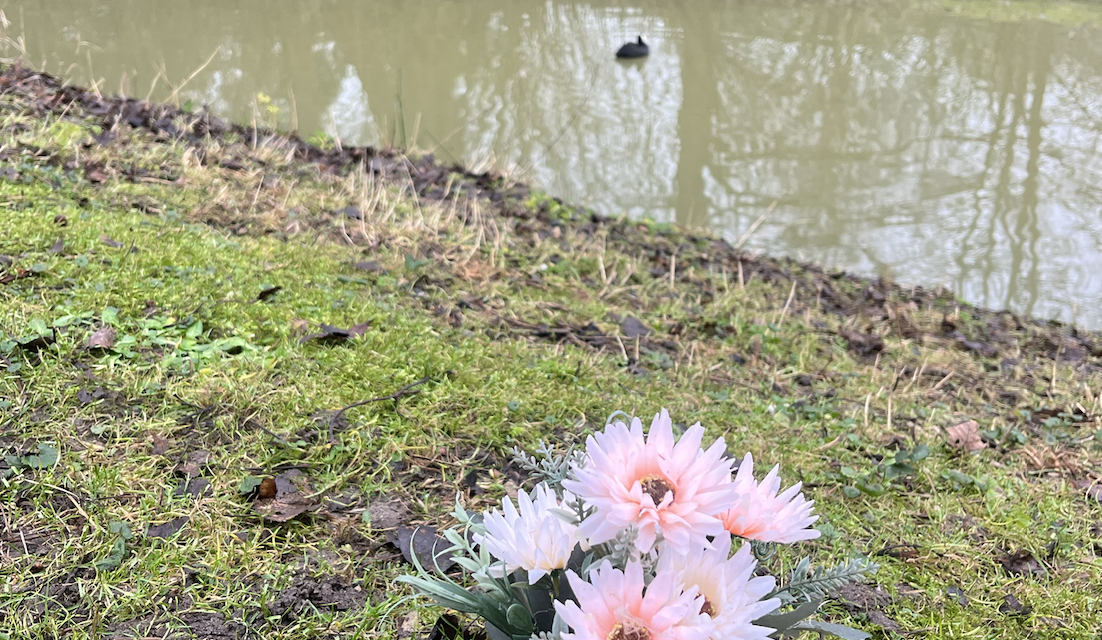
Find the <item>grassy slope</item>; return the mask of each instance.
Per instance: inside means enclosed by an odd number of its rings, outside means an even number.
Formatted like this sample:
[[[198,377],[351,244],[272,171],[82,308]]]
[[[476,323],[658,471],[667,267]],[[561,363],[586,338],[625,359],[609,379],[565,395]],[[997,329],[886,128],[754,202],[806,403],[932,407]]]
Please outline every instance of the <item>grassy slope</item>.
[[[163,133],[168,121],[187,131],[196,118],[172,112],[160,126],[139,118],[104,135],[110,117],[90,99],[9,69],[0,80],[0,142],[5,174],[0,181],[0,253],[13,262],[0,270],[0,291],[0,447],[19,456],[45,443],[61,452],[56,466],[17,466],[0,484],[3,521],[0,628],[17,638],[163,635],[168,627],[202,636],[250,630],[260,638],[397,637],[432,621],[429,608],[415,628],[392,577],[409,570],[385,541],[385,506],[401,502],[407,522],[440,522],[457,490],[471,508],[482,508],[515,486],[504,461],[512,444],[530,446],[540,437],[581,437],[617,408],[648,415],[664,405],[682,422],[700,421],[739,454],[749,449],[762,465],[780,462],[788,481],[805,480],[828,535],[799,549],[825,561],[878,553],[877,587],[825,605],[826,617],[879,632],[921,630],[928,638],[1092,637],[1101,624],[1102,505],[1085,491],[1098,477],[1099,358],[1090,336],[960,306],[951,297],[828,275],[801,265],[755,259],[666,227],[597,219],[492,176],[475,177],[383,154],[372,176],[280,137],[253,137],[238,129],[182,140]],[[237,487],[246,476],[272,475],[295,464],[307,476],[318,503],[341,496],[347,504],[282,524],[262,523]],[[972,418],[987,432],[985,450],[965,456],[946,443],[945,428]],[[329,412],[365,398],[384,396],[427,376],[419,394],[351,409],[328,442]],[[932,452],[906,476],[886,482],[884,459],[922,443]],[[371,322],[363,336],[335,345],[299,341],[324,323],[344,327]],[[191,459],[211,495],[173,496]],[[175,538],[151,539],[145,529],[185,515],[191,519]],[[120,521],[134,533],[117,568],[97,568],[121,539]],[[113,349],[87,350],[89,335],[108,324],[117,330]],[[37,351],[18,346],[54,324],[56,341]],[[655,330],[640,339],[625,336],[629,315]],[[865,346],[872,331],[883,336],[884,350]],[[782,553],[770,562],[778,572],[795,557]],[[332,211],[357,206],[363,221]],[[283,287],[265,302],[256,297],[272,285]],[[374,260],[383,271],[353,267]]]

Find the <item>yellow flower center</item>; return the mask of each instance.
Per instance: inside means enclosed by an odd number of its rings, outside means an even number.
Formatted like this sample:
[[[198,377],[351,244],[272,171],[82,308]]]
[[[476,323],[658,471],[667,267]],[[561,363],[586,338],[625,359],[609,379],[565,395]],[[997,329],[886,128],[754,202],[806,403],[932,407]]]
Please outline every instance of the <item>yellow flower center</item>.
[[[645,627],[629,621],[626,626],[622,623],[617,623],[606,636],[606,640],[651,640],[651,635],[649,630]]]
[[[644,477],[640,480],[642,491],[651,497],[655,505],[659,505],[667,493],[671,493],[671,501],[674,497],[673,493],[674,487],[666,478],[656,474],[652,474]]]
[[[715,616],[717,612],[711,602],[705,596],[700,612],[706,614],[711,617]]]

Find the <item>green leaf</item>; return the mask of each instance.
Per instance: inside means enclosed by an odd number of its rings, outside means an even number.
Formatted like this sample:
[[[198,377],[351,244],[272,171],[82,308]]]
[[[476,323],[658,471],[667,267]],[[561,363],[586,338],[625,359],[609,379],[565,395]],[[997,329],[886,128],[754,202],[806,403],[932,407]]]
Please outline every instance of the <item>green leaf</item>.
[[[416,270],[431,263],[431,259],[417,259],[411,254],[407,254],[405,257],[405,266],[407,270]]]
[[[263,478],[250,475],[242,479],[238,487],[239,494],[247,494],[251,493],[259,487],[263,480]],[[366,515],[369,512],[365,511]]]
[[[886,489],[882,484],[875,482],[870,482],[863,479],[858,479],[855,484],[860,491],[872,497],[878,497],[883,495],[886,493]]]
[[[822,602],[822,598],[817,598],[798,606],[793,610],[782,613],[763,616],[753,621],[753,624],[767,627],[775,629],[783,634],[787,630],[815,613]]]
[[[40,318],[34,318],[28,322],[28,327],[32,333],[39,336],[47,334],[49,330],[44,320]]]
[[[101,319],[104,324],[113,325],[118,325],[118,317],[119,311],[116,307],[107,306],[103,311],[101,315]]]
[[[49,445],[42,443],[38,443],[38,453],[25,456],[19,459],[23,466],[36,469],[43,469],[51,467],[57,463],[59,456],[57,449]]]
[[[968,485],[973,483],[974,479],[970,476],[960,471],[951,469],[943,473],[943,476],[956,483],[962,485]]]
[[[95,563],[96,568],[102,571],[108,571],[118,568],[126,555],[126,540],[120,537],[115,540],[108,555],[103,559]]]
[[[857,470],[851,467],[847,466],[843,466],[840,470],[841,475],[847,478],[857,478],[858,474]]]
[[[931,451],[929,446],[924,444],[919,444],[911,451],[911,459],[916,462],[928,457]]]
[[[185,333],[185,337],[195,339],[202,335],[204,327],[201,320],[197,320],[189,326]]]
[[[42,273],[48,270],[48,265],[42,262],[38,262],[31,265],[31,270],[36,273]]]
[[[344,275],[337,275],[336,277],[339,282],[351,284],[367,285],[371,283],[367,279],[361,278]]]
[[[129,540],[134,537],[128,524],[122,521],[113,521],[109,523],[108,528],[111,533],[119,534],[124,540]]]
[[[804,631],[802,630],[813,631],[819,633],[820,637],[825,634],[848,640],[865,640],[872,637],[868,633],[839,624],[813,620],[804,620],[790,627],[789,630]]]
[[[846,497],[851,499],[859,497],[862,493],[855,487],[847,485],[848,486],[843,487],[843,492]]]

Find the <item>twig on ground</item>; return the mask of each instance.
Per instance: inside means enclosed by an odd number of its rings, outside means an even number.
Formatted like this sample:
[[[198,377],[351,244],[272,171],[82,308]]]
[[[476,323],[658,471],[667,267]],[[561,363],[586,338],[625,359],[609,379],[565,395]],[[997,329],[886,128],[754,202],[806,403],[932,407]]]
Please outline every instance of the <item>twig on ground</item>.
[[[334,431],[336,423],[348,410],[371,403],[389,400],[394,400],[396,405],[398,400],[406,396],[419,394],[420,390],[413,388],[432,380],[433,376],[429,375],[424,377],[405,386],[390,395],[359,401],[346,406],[337,411],[330,419],[328,427],[328,438],[330,443],[334,443]]]

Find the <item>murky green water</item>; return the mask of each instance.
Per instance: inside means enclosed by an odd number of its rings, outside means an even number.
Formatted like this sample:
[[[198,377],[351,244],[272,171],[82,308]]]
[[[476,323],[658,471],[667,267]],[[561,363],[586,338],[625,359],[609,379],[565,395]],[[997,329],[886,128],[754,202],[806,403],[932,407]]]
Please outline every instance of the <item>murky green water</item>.
[[[954,2],[952,10],[931,2],[805,2],[792,0],[585,2],[512,0],[324,1],[43,0],[35,3],[0,1],[10,23],[8,37],[24,36],[31,61],[82,83],[100,79],[101,90],[145,97],[160,69],[177,86],[210,58],[210,62],[179,90],[180,99],[209,104],[222,115],[239,120],[279,118],[305,135],[322,130],[351,143],[378,143],[383,139],[435,149],[440,157],[515,167],[551,192],[599,210],[707,226],[756,250],[789,255],[867,274],[887,273],[901,283],[945,284],[973,303],[1102,327],[1102,34],[1098,4],[1049,4],[1047,19],[1029,15],[1034,4]],[[653,46],[649,60],[622,64],[611,55],[622,42],[641,33]],[[151,88],[154,98],[165,99],[173,90],[163,78]]]

